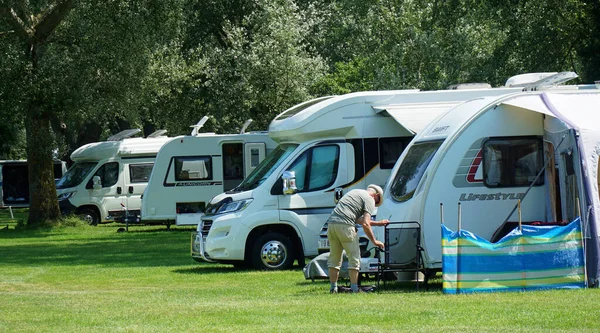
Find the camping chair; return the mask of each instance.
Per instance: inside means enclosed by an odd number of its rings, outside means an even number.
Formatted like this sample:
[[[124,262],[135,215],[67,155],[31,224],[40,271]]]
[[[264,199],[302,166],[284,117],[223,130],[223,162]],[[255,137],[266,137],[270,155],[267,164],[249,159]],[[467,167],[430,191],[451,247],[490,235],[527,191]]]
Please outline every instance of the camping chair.
[[[424,270],[424,265],[422,252],[424,251],[421,245],[421,227],[419,223],[414,220],[409,222],[391,222],[384,227],[384,235],[385,249],[378,251],[383,253],[383,262],[379,253],[377,253],[379,260],[377,278],[377,287],[379,290],[380,281],[383,280],[385,289],[387,273],[410,272],[418,273]],[[417,292],[419,288],[419,280],[417,276],[416,283]],[[428,274],[424,274],[426,287]]]

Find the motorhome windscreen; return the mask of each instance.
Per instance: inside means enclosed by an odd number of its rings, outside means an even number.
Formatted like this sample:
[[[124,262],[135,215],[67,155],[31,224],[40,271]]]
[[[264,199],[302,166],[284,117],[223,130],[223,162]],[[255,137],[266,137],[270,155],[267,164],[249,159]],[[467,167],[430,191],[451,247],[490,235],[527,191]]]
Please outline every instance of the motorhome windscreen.
[[[402,161],[395,175],[391,185],[391,194],[394,200],[402,202],[406,201],[412,198],[417,187],[424,173],[433,157],[443,142],[443,140],[439,141],[432,141],[416,143],[411,147]]]
[[[297,144],[280,144],[254,169],[243,182],[231,191],[244,191],[254,189],[264,182],[279,166],[298,146]]]
[[[56,188],[59,189],[74,187],[80,184],[87,176],[90,172],[97,164],[97,162],[77,162],[71,167],[57,183]]]
[[[333,96],[326,96],[328,97],[323,97],[315,99],[291,108],[279,115],[276,119],[277,120],[281,120],[289,118],[297,114],[311,106],[328,99],[332,97]]]

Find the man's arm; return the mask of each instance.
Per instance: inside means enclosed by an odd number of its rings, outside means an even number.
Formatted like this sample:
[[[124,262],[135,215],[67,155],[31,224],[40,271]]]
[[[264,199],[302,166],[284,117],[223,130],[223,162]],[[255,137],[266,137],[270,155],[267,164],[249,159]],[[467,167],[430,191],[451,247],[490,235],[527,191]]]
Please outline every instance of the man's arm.
[[[384,248],[384,246],[383,242],[376,240],[373,232],[371,227],[371,223],[376,221],[371,221],[371,216],[370,214],[365,212],[363,215],[356,220],[356,223],[362,225],[364,231],[366,235],[373,244],[380,248]]]

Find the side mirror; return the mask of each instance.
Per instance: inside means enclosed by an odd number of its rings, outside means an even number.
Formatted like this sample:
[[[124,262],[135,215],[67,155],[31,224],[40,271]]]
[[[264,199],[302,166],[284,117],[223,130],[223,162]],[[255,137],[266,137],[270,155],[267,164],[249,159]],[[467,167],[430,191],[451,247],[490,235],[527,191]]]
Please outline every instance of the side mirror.
[[[98,190],[102,188],[102,186],[101,177],[96,175],[97,176],[93,176],[92,181],[94,190]]]
[[[337,204],[344,194],[343,193],[343,188],[339,187],[336,187],[334,190],[334,200],[335,204]]]
[[[293,171],[284,171],[283,176],[282,174],[283,186],[283,193],[284,195],[288,195],[296,193],[297,189],[296,185],[295,172]]]

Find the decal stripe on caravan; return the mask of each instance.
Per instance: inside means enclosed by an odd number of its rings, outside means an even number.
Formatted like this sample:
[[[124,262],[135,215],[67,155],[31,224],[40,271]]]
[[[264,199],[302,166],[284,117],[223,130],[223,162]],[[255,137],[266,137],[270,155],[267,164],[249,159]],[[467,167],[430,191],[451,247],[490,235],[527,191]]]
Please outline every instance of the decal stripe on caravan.
[[[482,144],[485,138],[480,138],[474,142],[470,148],[466,151],[464,156],[461,161],[453,180],[453,185],[458,188],[469,187],[479,187],[483,186],[482,153]]]

